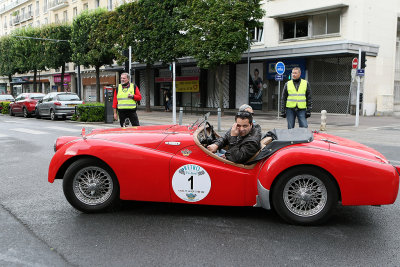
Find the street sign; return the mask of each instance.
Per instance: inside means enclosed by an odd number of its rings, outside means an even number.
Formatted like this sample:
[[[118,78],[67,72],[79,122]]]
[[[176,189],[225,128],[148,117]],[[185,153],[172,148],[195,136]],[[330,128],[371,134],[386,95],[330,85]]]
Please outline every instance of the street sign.
[[[283,75],[277,74],[275,76],[275,81],[283,81]]]
[[[284,74],[285,70],[285,66],[283,62],[277,62],[275,66],[275,67],[277,74],[282,75]]]
[[[363,69],[358,69],[357,72],[357,76],[365,76],[365,70]]]
[[[355,69],[358,67],[358,58],[353,58],[352,63],[352,68]]]

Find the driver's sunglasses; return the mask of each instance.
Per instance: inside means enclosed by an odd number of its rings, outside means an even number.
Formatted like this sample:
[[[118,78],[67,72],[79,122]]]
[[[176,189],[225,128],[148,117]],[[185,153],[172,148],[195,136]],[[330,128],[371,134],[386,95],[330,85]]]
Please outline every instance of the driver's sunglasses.
[[[239,111],[241,112],[237,112],[236,116],[240,116],[247,117],[253,116],[254,113],[252,113],[245,111]]]

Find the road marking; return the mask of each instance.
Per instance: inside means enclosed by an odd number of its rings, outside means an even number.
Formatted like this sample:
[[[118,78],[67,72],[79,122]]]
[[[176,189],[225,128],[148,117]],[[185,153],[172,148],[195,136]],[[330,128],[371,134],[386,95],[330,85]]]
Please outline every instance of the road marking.
[[[9,123],[19,123],[16,121],[6,121],[8,120],[4,121],[4,122]]]
[[[8,135],[0,134],[0,138],[3,137],[8,137]]]
[[[13,128],[15,129],[10,129],[10,130],[26,133],[35,134],[39,135],[40,134],[47,134],[49,133],[45,132],[34,130],[23,128]]]
[[[399,165],[400,167],[400,161],[393,160],[389,160],[390,163],[394,165]]]
[[[68,132],[81,132],[81,129],[75,129],[63,127],[55,126],[50,126],[48,127],[44,127],[50,129],[65,131]]]
[[[77,126],[78,126],[86,128],[94,128],[99,129],[97,128],[103,129],[116,128],[112,126],[99,125],[91,124],[77,124]]]

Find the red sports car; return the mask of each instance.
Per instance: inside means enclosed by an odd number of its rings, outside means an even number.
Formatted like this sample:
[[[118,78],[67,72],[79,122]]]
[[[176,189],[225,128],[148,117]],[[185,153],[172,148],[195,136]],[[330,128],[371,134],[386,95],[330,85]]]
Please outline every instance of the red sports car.
[[[9,107],[9,112],[11,116],[17,115],[18,114],[22,115],[26,118],[29,117],[35,113],[35,107],[38,101],[43,98],[46,94],[38,93],[22,93],[15,98],[15,102],[11,103]]]
[[[208,122],[204,119],[188,126],[173,125],[159,126],[146,126],[101,130],[97,129],[86,135],[83,128],[81,137],[67,136],[58,138],[54,147],[56,152],[49,166],[48,182],[53,183],[55,179],[63,179],[63,188],[65,196],[72,206],[81,211],[89,213],[103,211],[113,206],[120,200],[132,200],[231,206],[250,206],[274,209],[285,220],[290,223],[303,225],[318,224],[327,220],[339,202],[343,205],[382,205],[394,203],[398,194],[400,166],[393,166],[378,152],[364,145],[332,135],[314,132],[301,128],[286,130],[272,130],[262,141],[262,149],[247,164],[237,164],[213,154],[205,148],[218,135]]]

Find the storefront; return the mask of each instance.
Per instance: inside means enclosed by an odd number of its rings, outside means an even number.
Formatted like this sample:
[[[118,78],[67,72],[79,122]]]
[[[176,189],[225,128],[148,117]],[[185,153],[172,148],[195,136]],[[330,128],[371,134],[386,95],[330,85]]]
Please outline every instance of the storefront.
[[[61,82],[61,74],[59,74],[53,75],[54,83],[54,84],[52,87],[52,91],[63,92],[71,92],[71,76],[69,73],[65,73],[64,76],[63,85]]]

